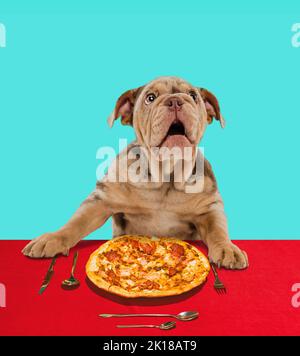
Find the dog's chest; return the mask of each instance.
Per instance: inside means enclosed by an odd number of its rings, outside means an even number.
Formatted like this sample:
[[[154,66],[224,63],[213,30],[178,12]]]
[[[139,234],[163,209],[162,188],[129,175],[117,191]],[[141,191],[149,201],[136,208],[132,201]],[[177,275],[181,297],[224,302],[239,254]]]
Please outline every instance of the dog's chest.
[[[113,210],[127,214],[150,215],[148,214],[155,215],[165,213],[170,215],[175,214],[181,214],[179,215],[190,214],[192,211],[191,203],[196,200],[192,195],[176,190],[170,185],[165,184],[158,189],[144,189],[124,186],[114,189],[113,195],[110,195],[109,202],[113,207]]]
[[[156,212],[152,211],[147,214],[138,215],[136,214],[130,214],[124,213],[121,217],[120,224],[121,232],[120,230],[116,232],[117,235],[124,234],[137,234],[141,235],[158,236],[168,236],[179,237],[184,239],[188,239],[193,238],[196,232],[195,226],[190,222],[188,220],[182,219],[176,214],[166,211],[158,211]]]
[[[165,185],[159,189],[139,189],[122,187],[119,191],[114,191],[113,203],[111,199],[110,201],[113,205],[114,235],[129,234],[138,234],[179,237],[188,239],[195,238],[196,230],[193,221],[193,217],[195,216],[197,201],[193,195],[178,191],[167,185]]]
[[[165,183],[158,188],[134,186],[127,184],[106,184],[101,189],[101,197],[112,212],[114,236],[125,234],[138,234],[164,236],[171,236],[189,239],[197,238],[197,232],[194,224],[197,216],[208,211],[210,205],[214,203],[216,199],[215,193],[204,190],[203,192],[195,194],[189,194],[184,191],[176,190],[172,184]]]

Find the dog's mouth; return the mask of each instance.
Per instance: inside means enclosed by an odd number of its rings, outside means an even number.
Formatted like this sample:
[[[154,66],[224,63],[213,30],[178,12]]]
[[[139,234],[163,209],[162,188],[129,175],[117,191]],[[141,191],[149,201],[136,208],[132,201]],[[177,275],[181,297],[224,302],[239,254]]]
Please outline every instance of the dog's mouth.
[[[191,143],[188,136],[187,136],[184,124],[180,121],[176,119],[172,123],[169,128],[160,146],[165,146],[170,148],[173,147],[184,147],[191,146]]]
[[[181,135],[185,135],[185,128],[183,124],[179,121],[175,120],[171,125],[167,133],[166,137],[168,136]]]

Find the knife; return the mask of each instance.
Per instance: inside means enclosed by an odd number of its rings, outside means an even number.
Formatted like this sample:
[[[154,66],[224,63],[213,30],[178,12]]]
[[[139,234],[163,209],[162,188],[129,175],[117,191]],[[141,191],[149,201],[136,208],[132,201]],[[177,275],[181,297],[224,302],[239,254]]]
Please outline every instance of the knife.
[[[43,293],[48,286],[54,273],[54,267],[57,257],[54,257],[52,260],[52,261],[44,279],[40,289],[39,292],[40,296]]]

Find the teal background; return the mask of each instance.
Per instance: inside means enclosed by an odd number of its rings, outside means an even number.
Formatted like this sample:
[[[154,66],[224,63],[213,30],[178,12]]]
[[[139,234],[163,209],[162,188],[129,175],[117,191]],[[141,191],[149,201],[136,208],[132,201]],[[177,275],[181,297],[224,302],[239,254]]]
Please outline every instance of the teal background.
[[[300,2],[285,1],[282,5],[271,2],[253,1],[247,5],[234,1],[156,1],[91,1],[49,2],[0,0],[0,22],[7,27],[7,47],[0,50],[0,239],[30,239],[44,232],[57,229],[66,221],[95,186],[96,152],[100,146],[108,145],[118,148],[118,137],[134,138],[132,130],[117,123],[112,130],[105,123],[119,95],[126,90],[139,86],[160,75],[176,75],[213,91],[219,100],[228,125],[223,131],[216,122],[208,128],[203,143],[206,157],[212,162],[225,203],[231,237],[235,239],[296,239],[300,237],[299,214],[299,184],[300,176],[299,161],[300,107],[299,102],[300,72],[300,48],[292,48],[292,25],[300,21]],[[89,237],[108,238],[112,235],[109,222]]]

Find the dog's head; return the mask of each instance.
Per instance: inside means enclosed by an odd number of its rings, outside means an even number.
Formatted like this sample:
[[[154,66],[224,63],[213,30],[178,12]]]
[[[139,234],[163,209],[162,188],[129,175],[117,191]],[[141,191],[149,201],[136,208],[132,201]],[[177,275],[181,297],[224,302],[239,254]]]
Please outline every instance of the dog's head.
[[[148,148],[159,147],[165,147],[170,148],[177,147],[181,148],[188,147],[196,147],[203,135],[207,124],[211,123],[214,118],[220,122],[223,128],[225,123],[220,111],[218,101],[212,93],[205,89],[195,87],[180,78],[174,77],[161,77],[142,87],[130,90],[121,95],[118,100],[114,110],[108,120],[111,127],[115,120],[120,117],[124,125],[132,125],[135,130],[138,142]]]

